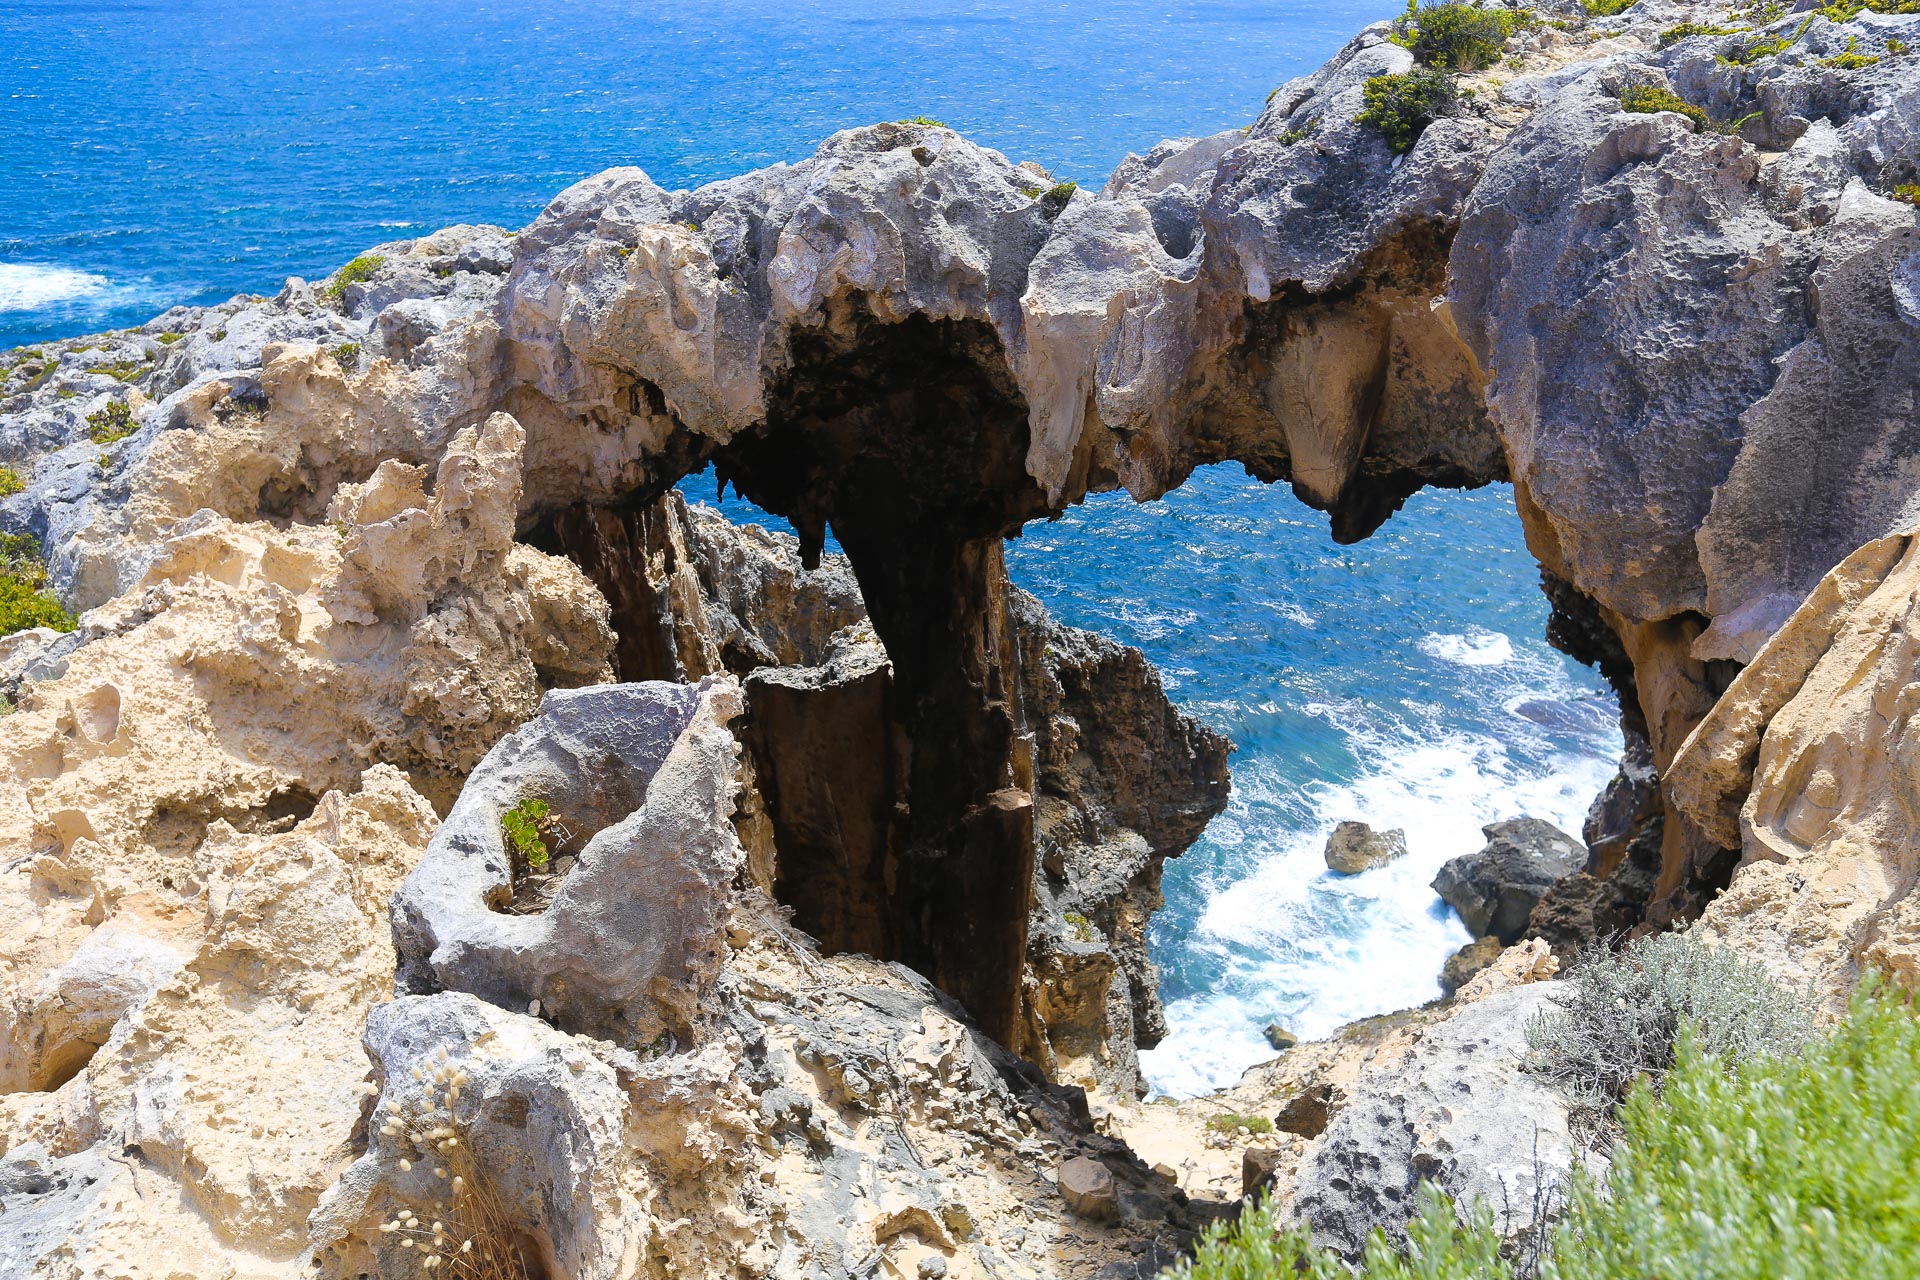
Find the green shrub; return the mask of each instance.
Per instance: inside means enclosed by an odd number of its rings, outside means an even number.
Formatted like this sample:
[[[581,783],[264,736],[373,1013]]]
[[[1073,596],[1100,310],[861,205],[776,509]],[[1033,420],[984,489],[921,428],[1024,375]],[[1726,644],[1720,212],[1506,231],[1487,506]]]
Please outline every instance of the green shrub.
[[[1710,122],[1704,110],[1687,102],[1669,90],[1650,85],[1628,85],[1621,88],[1618,95],[1622,108],[1628,112],[1645,113],[1673,112],[1681,115],[1693,122],[1697,129],[1710,127]]]
[[[1064,919],[1073,938],[1081,942],[1094,942],[1097,935],[1094,927],[1086,915],[1076,912],[1065,912]]]
[[[1454,90],[1450,78],[1442,72],[1429,68],[1416,68],[1410,72],[1370,77],[1363,85],[1364,109],[1355,117],[1356,122],[1374,127],[1381,133],[1394,154],[1404,153],[1412,147],[1427,126],[1450,109],[1454,101]]]
[[[1683,1036],[1663,1089],[1635,1088],[1621,1114],[1622,1132],[1603,1180],[1576,1173],[1565,1213],[1538,1274],[1545,1280],[1907,1280],[1920,1273],[1920,1066],[1920,1026],[1907,999],[1869,981],[1855,997],[1845,1021],[1796,1055],[1761,1055],[1736,1064],[1706,1052],[1697,1036]],[[1446,1198],[1424,1183],[1406,1246],[1396,1250],[1376,1234],[1357,1269],[1312,1248],[1303,1227],[1281,1223],[1264,1200],[1233,1222],[1208,1229],[1193,1259],[1162,1274],[1182,1280],[1512,1280],[1519,1271],[1501,1257],[1490,1208],[1476,1204],[1462,1227]]]
[[[945,122],[922,115],[918,115],[901,120],[896,123],[935,127],[946,127]]]
[[[1683,932],[1645,937],[1616,952],[1601,949],[1571,969],[1553,1005],[1527,1025],[1528,1070],[1549,1082],[1579,1109],[1605,1118],[1639,1080],[1657,1087],[1674,1062],[1683,1029],[1691,1032],[1701,1050],[1732,1064],[1770,1053],[1797,1051],[1812,1034],[1812,1014],[1804,997],[1779,988],[1763,966],[1729,947],[1706,944]]]
[[[331,353],[343,370],[351,370],[357,367],[360,351],[360,344],[353,342],[346,342],[332,348]]]
[[[24,491],[25,483],[15,468],[10,465],[0,464],[0,498],[10,497]]]
[[[94,443],[103,445],[115,443],[133,434],[137,427],[130,408],[126,403],[119,401],[109,401],[105,407],[89,415],[85,419],[89,437]]]
[[[27,534],[0,534],[0,637],[35,627],[50,627],[59,631],[71,631],[76,624],[75,618],[46,589],[46,574],[37,539]]]
[[[1894,188],[1889,194],[1892,199],[1920,206],[1920,184],[1905,184]]]
[[[1609,17],[1618,15],[1632,6],[1637,0],[1582,0],[1582,6],[1589,15],[1597,17]]]
[[[1637,1089],[1622,1113],[1624,1133],[1604,1184],[1576,1182],[1554,1274],[1563,1280],[1661,1276],[1737,1280],[1795,1276],[1883,1280],[1920,1275],[1920,1082],[1920,1027],[1906,1003],[1868,982],[1840,1026],[1796,1057],[1757,1057],[1732,1071],[1690,1039],[1661,1091]]]
[[[167,331],[158,335],[157,341],[163,345],[171,345],[181,340],[184,335],[180,333],[171,331]]]
[[[547,801],[535,798],[523,798],[503,814],[501,819],[504,835],[511,848],[521,856],[531,868],[545,867],[549,858],[549,849],[541,835],[541,827],[551,812]]]
[[[342,298],[347,287],[352,284],[370,281],[387,259],[381,254],[360,254],[334,273],[324,290],[325,296],[336,301]]]
[[[1417,0],[1408,0],[1407,12],[1395,21],[1389,40],[1408,49],[1421,65],[1456,71],[1476,71],[1491,66],[1500,59],[1506,42],[1530,15],[1502,8],[1489,8],[1460,0],[1441,0],[1421,6]]]
[[[1260,1115],[1249,1115],[1234,1113],[1224,1113],[1208,1119],[1207,1128],[1213,1132],[1230,1133],[1240,1128],[1246,1128],[1251,1134],[1262,1135],[1274,1132],[1274,1124],[1271,1118]]]

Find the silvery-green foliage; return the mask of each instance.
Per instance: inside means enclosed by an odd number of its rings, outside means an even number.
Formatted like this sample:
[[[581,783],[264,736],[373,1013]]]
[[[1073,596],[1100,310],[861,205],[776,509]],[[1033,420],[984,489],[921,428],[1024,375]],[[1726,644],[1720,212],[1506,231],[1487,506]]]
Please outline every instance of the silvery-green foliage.
[[[1623,1100],[1636,1080],[1646,1079],[1656,1087],[1672,1066],[1684,1028],[1689,1028],[1697,1049],[1728,1066],[1762,1055],[1798,1052],[1813,1034],[1812,1010],[1803,996],[1779,986],[1760,962],[1678,931],[1639,939],[1617,951],[1602,949],[1577,965],[1562,983],[1554,1007],[1537,1015],[1527,1026],[1528,1070],[1548,1080],[1578,1108],[1604,1117]]]

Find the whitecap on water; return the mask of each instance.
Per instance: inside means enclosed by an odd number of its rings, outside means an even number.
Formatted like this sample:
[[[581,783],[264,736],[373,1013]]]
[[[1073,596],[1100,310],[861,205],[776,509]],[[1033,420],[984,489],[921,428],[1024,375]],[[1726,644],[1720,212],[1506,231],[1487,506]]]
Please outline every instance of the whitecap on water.
[[[32,311],[54,304],[98,296],[107,290],[110,282],[104,277],[80,270],[47,264],[17,263],[0,263],[0,311]]]
[[[1428,634],[1417,643],[1420,651],[1438,660],[1462,666],[1499,666],[1510,662],[1514,656],[1513,644],[1506,635],[1495,632],[1478,630],[1465,634]]]
[[[1144,1074],[1157,1093],[1185,1097],[1230,1085],[1249,1067],[1272,1056],[1260,1028],[1275,1020],[1303,1038],[1320,1038],[1357,1019],[1419,1005],[1442,994],[1437,976],[1445,957],[1472,937],[1429,885],[1443,862],[1483,845],[1482,825],[1522,815],[1539,816],[1577,833],[1590,800],[1611,776],[1617,744],[1611,725],[1592,723],[1586,751],[1554,751],[1543,741],[1515,744],[1484,733],[1374,719],[1369,725],[1328,704],[1320,713],[1341,724],[1357,758],[1368,763],[1352,781],[1305,788],[1311,819],[1288,832],[1250,832],[1234,860],[1245,872],[1210,888],[1196,927],[1184,946],[1204,957],[1159,955],[1162,964],[1200,962],[1212,975],[1204,990],[1170,1000],[1166,1013],[1170,1032],[1157,1048],[1141,1053]],[[1355,876],[1336,875],[1324,865],[1324,843],[1336,823],[1349,818],[1406,831],[1408,854],[1395,862]],[[1243,793],[1289,788],[1282,768],[1236,769],[1234,785],[1254,805],[1276,798]],[[1574,691],[1557,688],[1534,695],[1542,702]]]

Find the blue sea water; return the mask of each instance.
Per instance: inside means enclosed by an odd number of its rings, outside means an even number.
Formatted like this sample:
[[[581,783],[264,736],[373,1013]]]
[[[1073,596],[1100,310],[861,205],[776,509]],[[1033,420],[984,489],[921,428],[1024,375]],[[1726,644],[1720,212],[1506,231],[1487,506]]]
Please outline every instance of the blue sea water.
[[[690,185],[807,154],[829,131],[876,120],[931,115],[1010,155],[1096,185],[1128,151],[1249,122],[1270,89],[1318,65],[1360,26],[1398,10],[1395,0],[1168,0],[774,3],[769,0],[314,0],[301,6],[266,0],[7,0],[0,13],[0,348],[144,320],[165,306],[275,290],[289,273],[318,278],[369,245],[461,221],[522,225],[567,183],[614,164],[638,164],[667,186]],[[1435,996],[1440,960],[1467,935],[1425,886],[1441,860],[1479,845],[1478,824],[1526,811],[1576,828],[1620,743],[1596,680],[1539,640],[1546,612],[1506,488],[1418,496],[1367,544],[1334,548],[1322,517],[1229,468],[1213,468],[1159,503],[1102,496],[1011,544],[1011,572],[1064,619],[1141,646],[1162,668],[1173,697],[1237,743],[1233,805],[1167,874],[1167,902],[1153,933],[1173,1035],[1146,1059],[1155,1085],[1178,1094],[1226,1083],[1267,1053],[1259,1028],[1276,1019],[1307,1035]],[[1343,880],[1325,872],[1319,851],[1334,822],[1349,816],[1406,828],[1411,852],[1400,864]]]

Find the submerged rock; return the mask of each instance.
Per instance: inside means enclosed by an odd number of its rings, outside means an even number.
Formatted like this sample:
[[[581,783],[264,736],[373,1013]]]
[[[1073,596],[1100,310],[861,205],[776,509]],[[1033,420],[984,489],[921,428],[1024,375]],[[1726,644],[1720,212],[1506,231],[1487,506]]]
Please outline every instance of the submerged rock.
[[[1404,829],[1375,830],[1368,823],[1357,821],[1342,821],[1328,838],[1325,849],[1326,866],[1340,874],[1353,875],[1396,860],[1407,853]]]
[[[1489,843],[1480,851],[1452,859],[1442,866],[1431,887],[1458,912],[1469,930],[1479,937],[1491,935],[1507,946],[1521,939],[1534,906],[1562,879],[1580,870],[1588,860],[1585,846],[1547,822],[1532,818],[1522,818],[1488,825],[1482,829]]]

